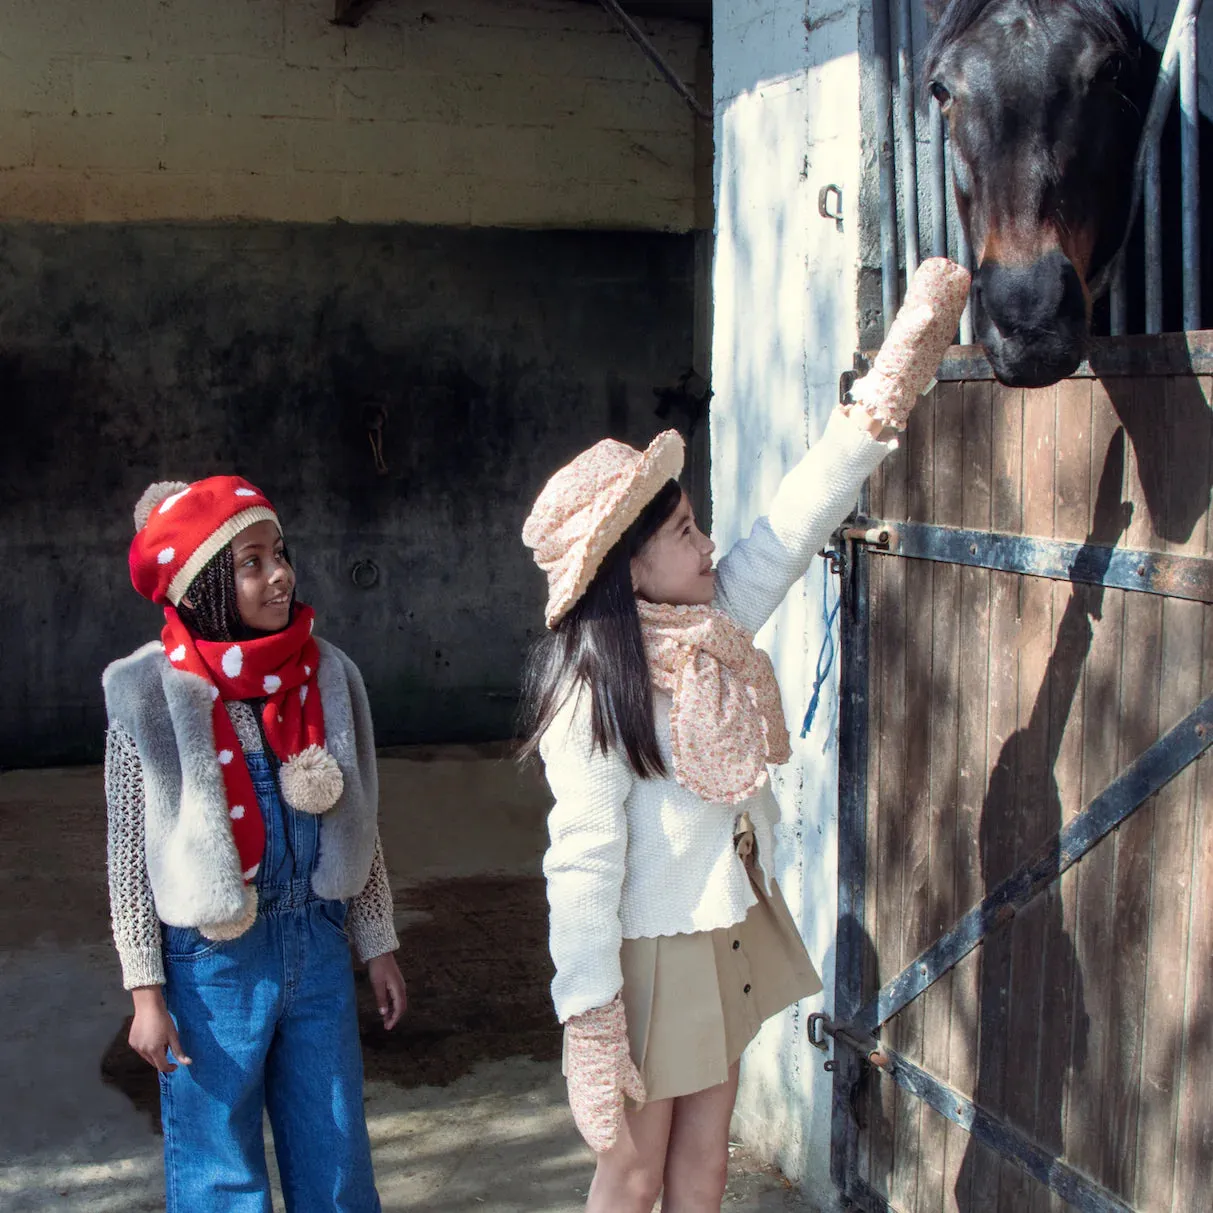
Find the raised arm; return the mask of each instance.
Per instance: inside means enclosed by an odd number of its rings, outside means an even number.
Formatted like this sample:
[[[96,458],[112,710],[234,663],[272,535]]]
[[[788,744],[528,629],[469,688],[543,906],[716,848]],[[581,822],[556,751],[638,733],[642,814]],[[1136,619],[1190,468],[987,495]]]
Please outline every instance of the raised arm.
[[[766,621],[795,582],[804,574],[813,556],[854,505],[863,482],[896,443],[880,439],[903,428],[916,401],[927,388],[954,334],[969,293],[970,277],[964,268],[944,258],[931,258],[921,264],[869,373],[853,385],[848,403],[835,410],[821,439],[784,479],[766,516],[757,521],[749,537],[736,543],[718,566],[716,604],[752,632]]]
[[[792,586],[804,575],[814,556],[854,506],[865,479],[896,445],[896,440],[880,441],[870,431],[884,428],[869,419],[835,409],[821,438],[783,479],[767,513],[756,521],[749,536],[736,542],[717,565],[715,604],[751,632],[756,632],[779,605]]]

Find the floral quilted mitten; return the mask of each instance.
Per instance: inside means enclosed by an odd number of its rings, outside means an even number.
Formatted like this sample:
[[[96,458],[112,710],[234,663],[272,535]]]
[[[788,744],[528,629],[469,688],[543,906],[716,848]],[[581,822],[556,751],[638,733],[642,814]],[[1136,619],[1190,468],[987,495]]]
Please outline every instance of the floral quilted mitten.
[[[849,396],[852,403],[893,428],[904,429],[910,412],[922,392],[926,391],[953,337],[968,298],[971,276],[965,268],[941,256],[922,262],[910,283],[903,303],[867,375],[853,383]]]
[[[625,1096],[638,1103],[645,1103],[646,1095],[642,1077],[631,1059],[624,1006],[617,996],[611,1003],[570,1018],[565,1025],[567,1080],[570,1106],[577,1126],[588,1145],[597,1153],[605,1152],[615,1144],[623,1116]]]

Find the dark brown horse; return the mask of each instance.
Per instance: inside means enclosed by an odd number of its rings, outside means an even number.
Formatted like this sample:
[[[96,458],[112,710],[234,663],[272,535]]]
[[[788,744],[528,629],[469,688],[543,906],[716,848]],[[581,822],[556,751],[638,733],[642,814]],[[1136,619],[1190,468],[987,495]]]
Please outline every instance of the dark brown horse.
[[[1125,236],[1131,202],[1135,150],[1159,59],[1145,44],[1138,20],[1108,0],[954,0],[944,9],[924,58],[924,80],[948,121],[957,207],[974,254],[974,326],[1000,380],[1014,386],[1042,386],[1070,374],[1080,362],[1091,327],[1093,299],[1106,284],[1107,272]]]

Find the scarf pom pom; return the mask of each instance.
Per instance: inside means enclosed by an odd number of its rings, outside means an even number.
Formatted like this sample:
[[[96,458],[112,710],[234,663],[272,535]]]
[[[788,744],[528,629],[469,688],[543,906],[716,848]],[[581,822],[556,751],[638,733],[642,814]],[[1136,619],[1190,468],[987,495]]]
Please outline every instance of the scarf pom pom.
[[[280,771],[280,782],[283,795],[289,804],[299,811],[315,815],[323,813],[333,806],[341,795],[344,786],[343,775],[335,759],[324,747],[313,744],[285,762]]]
[[[256,889],[250,885],[244,885],[244,910],[240,917],[231,921],[205,924],[199,927],[200,933],[209,940],[223,942],[235,939],[242,935],[252,926],[257,914],[258,900]]]

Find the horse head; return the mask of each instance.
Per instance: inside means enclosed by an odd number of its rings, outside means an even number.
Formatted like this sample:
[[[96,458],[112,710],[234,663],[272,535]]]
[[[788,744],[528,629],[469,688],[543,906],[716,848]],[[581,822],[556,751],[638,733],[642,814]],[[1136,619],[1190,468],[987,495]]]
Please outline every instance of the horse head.
[[[973,325],[999,379],[1010,386],[1044,386],[1073,373],[1082,358],[1089,333],[1092,299],[1101,291],[1124,238],[1132,201],[1134,159],[1148,94],[1143,102],[1142,40],[1138,22],[1109,0],[952,0],[942,14],[925,55],[925,80],[948,123],[957,209],[974,255]]]

